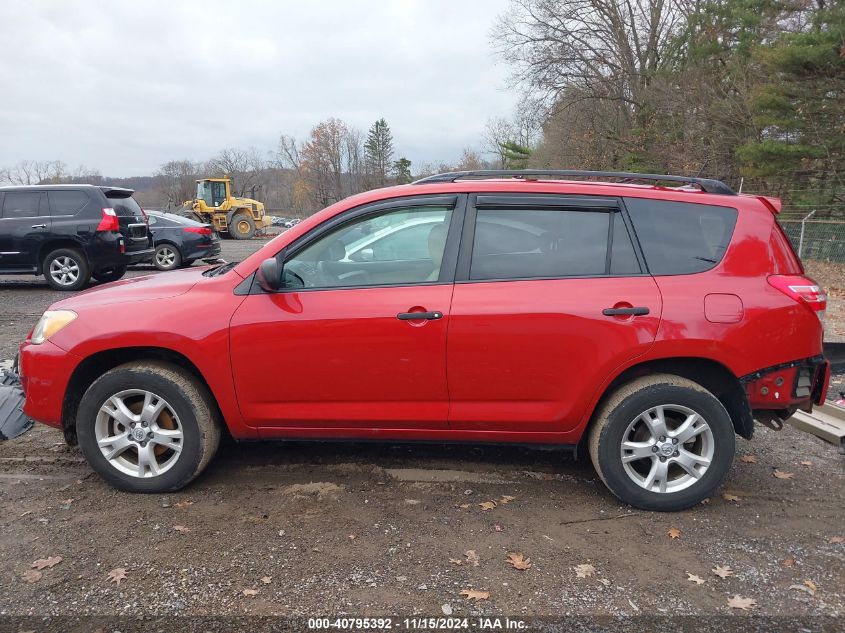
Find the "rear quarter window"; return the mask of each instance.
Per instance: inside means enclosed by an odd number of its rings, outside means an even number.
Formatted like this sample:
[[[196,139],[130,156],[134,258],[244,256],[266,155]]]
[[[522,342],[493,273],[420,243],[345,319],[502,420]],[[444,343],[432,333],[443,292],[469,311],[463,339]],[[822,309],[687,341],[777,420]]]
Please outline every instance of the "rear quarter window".
[[[50,207],[51,215],[55,216],[68,215],[75,215],[85,206],[89,199],[88,195],[81,191],[50,191],[48,195]]]
[[[681,202],[654,200],[642,198],[625,198],[625,202],[650,272],[654,275],[667,275],[690,274],[706,271],[716,266],[722,259],[730,242],[737,219],[737,212],[735,208]]]

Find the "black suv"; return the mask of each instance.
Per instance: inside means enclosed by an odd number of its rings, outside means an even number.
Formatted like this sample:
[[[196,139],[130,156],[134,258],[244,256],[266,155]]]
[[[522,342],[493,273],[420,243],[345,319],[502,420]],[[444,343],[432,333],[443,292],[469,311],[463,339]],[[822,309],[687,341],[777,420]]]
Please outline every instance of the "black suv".
[[[27,186],[0,187],[0,274],[43,274],[51,287],[57,290],[78,290],[86,286],[92,276],[100,282],[114,281],[124,276],[128,264],[150,259],[153,254],[153,245],[145,213],[132,197],[133,190],[114,187],[86,185],[37,185]]]

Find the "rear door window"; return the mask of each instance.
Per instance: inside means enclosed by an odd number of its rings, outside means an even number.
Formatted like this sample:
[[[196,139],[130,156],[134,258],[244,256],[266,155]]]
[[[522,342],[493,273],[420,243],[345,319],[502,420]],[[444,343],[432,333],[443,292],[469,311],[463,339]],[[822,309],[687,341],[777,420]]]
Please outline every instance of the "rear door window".
[[[698,273],[711,269],[721,261],[730,242],[737,218],[737,210],[733,208],[682,202],[653,200],[644,198],[626,198],[625,202],[650,272],[654,275],[670,275]]]
[[[39,216],[39,209],[42,192],[6,192],[3,198],[2,218],[20,218],[35,217]]]
[[[75,215],[85,206],[89,199],[87,194],[81,191],[50,191],[48,195],[51,215],[55,216],[70,215]]]
[[[469,276],[473,280],[550,278],[604,275],[609,273],[608,243],[612,219],[616,214],[607,210],[533,209],[478,209]],[[622,263],[621,268],[632,268]],[[625,252],[622,244],[620,253]]]

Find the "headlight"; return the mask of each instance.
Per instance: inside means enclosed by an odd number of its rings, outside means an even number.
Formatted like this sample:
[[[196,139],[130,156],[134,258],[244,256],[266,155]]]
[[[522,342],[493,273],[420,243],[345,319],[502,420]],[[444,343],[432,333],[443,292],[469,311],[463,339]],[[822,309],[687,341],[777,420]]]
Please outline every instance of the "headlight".
[[[51,311],[47,310],[42,316],[34,328],[30,343],[37,345],[41,344],[73,321],[77,318],[77,314],[70,310],[59,310]]]

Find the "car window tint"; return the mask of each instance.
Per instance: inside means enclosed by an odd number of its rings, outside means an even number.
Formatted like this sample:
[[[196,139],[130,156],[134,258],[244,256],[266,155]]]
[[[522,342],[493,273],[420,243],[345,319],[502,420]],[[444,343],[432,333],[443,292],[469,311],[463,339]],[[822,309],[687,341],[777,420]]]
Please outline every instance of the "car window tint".
[[[51,215],[74,215],[83,208],[89,199],[87,194],[81,191],[51,191],[48,193]]]
[[[115,211],[116,215],[121,216],[141,216],[142,212],[140,207],[136,201],[130,196],[128,197],[108,197],[109,204]]]
[[[605,274],[607,261],[607,245],[610,213],[602,211],[554,210],[497,210],[479,209],[477,215],[470,269],[471,280],[557,277]]]
[[[737,211],[733,208],[690,203],[633,198],[626,198],[625,202],[650,272],[656,275],[690,274],[704,271],[712,268],[721,261],[729,244],[737,218]]]
[[[622,217],[620,213],[615,213],[613,220],[613,236],[612,241],[610,275],[616,275],[639,274],[641,269],[635,253],[634,247],[629,233]]]
[[[39,215],[39,208],[41,197],[41,192],[6,192],[3,198],[2,218],[13,218],[36,217]]]
[[[439,279],[442,260],[451,214],[451,209],[439,207],[416,207],[389,211],[373,216],[365,216],[342,226],[317,240],[285,262],[284,271],[285,286],[293,288],[313,288],[358,287],[433,282]]]

